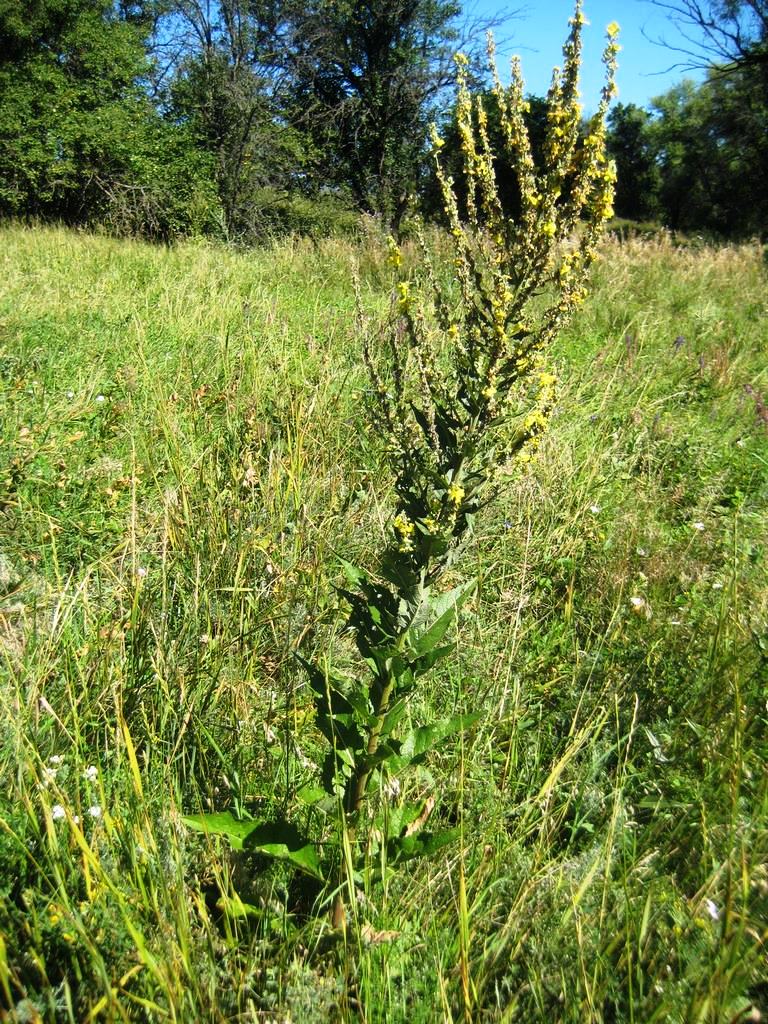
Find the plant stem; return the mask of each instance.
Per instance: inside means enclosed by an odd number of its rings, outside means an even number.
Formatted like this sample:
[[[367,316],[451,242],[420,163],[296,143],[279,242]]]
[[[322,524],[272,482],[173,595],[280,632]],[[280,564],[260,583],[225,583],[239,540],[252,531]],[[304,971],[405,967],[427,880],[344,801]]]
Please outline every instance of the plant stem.
[[[366,760],[358,766],[348,782],[345,797],[345,806],[347,821],[347,839],[352,850],[356,842],[357,820],[364,802],[366,788],[371,772],[369,759],[376,754],[387,711],[396,685],[396,678],[391,672],[386,683],[382,689],[375,713],[375,720],[371,728],[366,749]],[[341,863],[338,886],[331,913],[332,925],[335,929],[344,929],[346,918],[342,892],[343,878],[343,862]]]

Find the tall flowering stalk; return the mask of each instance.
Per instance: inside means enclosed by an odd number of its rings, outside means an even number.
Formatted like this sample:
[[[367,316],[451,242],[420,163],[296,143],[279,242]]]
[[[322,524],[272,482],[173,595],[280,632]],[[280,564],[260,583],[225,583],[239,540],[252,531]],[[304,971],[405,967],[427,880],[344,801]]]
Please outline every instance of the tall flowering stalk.
[[[564,49],[563,69],[555,69],[547,99],[548,127],[541,167],[536,165],[524,116],[527,110],[519,62],[514,59],[510,86],[503,87],[497,75],[492,41],[488,44],[503,139],[503,158],[518,178],[522,212],[515,222],[503,210],[496,177],[498,163],[489,138],[487,114],[482,99],[470,92],[466,57],[457,55],[458,89],[457,118],[466,194],[462,212],[453,181],[441,165],[442,141],[435,130],[432,135],[436,172],[449,225],[454,275],[447,283],[423,243],[420,275],[407,273],[399,248],[391,239],[389,256],[395,277],[393,310],[383,332],[365,338],[364,353],[375,391],[375,421],[388,440],[387,453],[394,472],[397,501],[388,544],[376,580],[351,567],[349,626],[370,674],[366,682],[354,681],[360,751],[339,761],[348,838],[354,849],[371,780],[383,767],[400,764],[414,746],[410,737],[398,744],[393,735],[416,679],[451,649],[441,643],[472,583],[444,593],[440,586],[444,571],[455,562],[479,512],[492,496],[504,466],[531,458],[554,404],[556,380],[541,361],[548,344],[586,296],[585,283],[604,222],[612,213],[615,172],[605,153],[605,116],[615,88],[618,25],[609,25],[604,56],[606,80],[597,110],[584,127],[578,90],[583,12],[578,3]],[[461,718],[423,728],[421,749],[467,723]],[[350,680],[334,691],[349,700]],[[340,924],[344,913],[337,898],[334,918]]]
[[[455,556],[498,478],[498,471],[512,459],[530,460],[554,404],[556,380],[541,361],[546,347],[586,296],[586,278],[604,222],[611,216],[615,171],[605,154],[605,115],[614,90],[618,25],[609,25],[604,61],[608,72],[599,107],[583,129],[578,87],[583,13],[578,5],[565,46],[563,69],[556,69],[547,98],[548,128],[541,167],[535,165],[524,115],[527,111],[519,62],[513,59],[511,85],[502,87],[491,56],[504,150],[504,163],[515,170],[522,209],[518,221],[508,220],[502,208],[483,101],[469,92],[466,58],[458,54],[458,132],[467,194],[462,218],[454,183],[441,166],[442,139],[433,131],[433,149],[444,208],[449,222],[455,283],[438,276],[425,246],[419,284],[405,271],[401,253],[390,239],[390,261],[397,277],[393,315],[384,334],[383,353],[367,338],[365,356],[376,394],[376,417],[388,437],[398,503],[382,573],[391,581],[407,588],[435,581]]]
[[[470,92],[466,57],[457,55],[458,87],[457,121],[467,198],[462,203],[441,161],[442,139],[433,131],[434,158],[449,230],[453,274],[448,282],[424,242],[419,273],[409,273],[393,239],[388,253],[394,276],[392,313],[382,329],[364,338],[364,355],[374,388],[374,421],[387,440],[387,453],[394,475],[396,502],[385,548],[375,576],[345,562],[348,587],[341,592],[349,607],[346,623],[360,657],[360,664],[346,672],[326,663],[303,661],[315,697],[316,723],[329,745],[319,787],[310,787],[302,799],[329,813],[338,810],[335,852],[326,866],[318,850],[292,826],[279,822],[258,824],[216,814],[187,819],[193,826],[228,834],[234,842],[288,859],[311,874],[337,882],[331,918],[338,927],[345,923],[345,891],[354,892],[362,836],[389,864],[437,849],[454,834],[429,834],[419,807],[392,801],[394,775],[422,760],[436,744],[478,718],[468,714],[402,731],[408,698],[420,678],[453,649],[444,639],[474,585],[472,580],[446,591],[444,572],[455,564],[481,510],[491,500],[506,468],[532,457],[555,401],[556,379],[542,361],[548,344],[586,296],[585,283],[603,223],[610,216],[615,174],[605,152],[605,115],[614,91],[618,26],[610,25],[605,51],[606,81],[596,113],[584,124],[577,96],[583,14],[578,3],[560,69],[556,69],[547,98],[548,128],[541,164],[536,165],[525,121],[526,105],[519,63],[514,59],[510,86],[501,86],[489,48],[502,134],[502,160],[518,177],[521,215],[514,221],[504,213],[497,185],[497,155],[492,151],[484,102]],[[368,813],[368,797],[389,790],[390,802],[374,821]]]

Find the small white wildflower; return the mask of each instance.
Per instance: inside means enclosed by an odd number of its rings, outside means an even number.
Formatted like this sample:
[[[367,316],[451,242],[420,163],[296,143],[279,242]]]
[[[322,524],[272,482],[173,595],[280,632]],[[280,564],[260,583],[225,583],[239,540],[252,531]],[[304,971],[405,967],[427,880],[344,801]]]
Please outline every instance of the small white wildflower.
[[[601,509],[600,505],[594,504],[590,506],[589,511],[594,515],[596,515],[600,513]]]
[[[79,825],[80,823],[80,817],[77,815],[73,815],[72,820],[75,825]]]
[[[102,403],[106,401],[106,397],[102,394],[100,394],[96,396],[95,401],[98,403]]]
[[[635,595],[630,597],[630,602],[633,607],[638,609],[642,609],[645,605],[645,600],[640,596]]]
[[[682,624],[680,619],[670,619],[668,624],[675,626],[679,626]]]
[[[98,805],[93,805],[88,808],[88,813],[91,817],[96,818],[100,818],[102,814],[102,808]]]
[[[700,532],[705,530],[705,523],[698,521],[693,523],[692,524],[692,528]]]
[[[718,581],[719,582],[714,582],[712,585],[712,589],[715,590],[719,590],[723,588],[723,583]]]
[[[58,769],[54,768],[44,767],[42,772],[43,778],[43,784],[47,785],[55,780],[58,773]]]
[[[199,636],[199,641],[201,645],[206,645],[210,643],[210,638],[209,634],[205,633]]]
[[[71,401],[74,397],[74,391],[70,390],[69,389],[66,393],[66,398]]]
[[[143,566],[139,566],[136,571],[136,575],[140,578],[145,578],[148,574],[148,569]]]
[[[707,898],[705,901],[706,910],[713,921],[718,921],[720,918],[720,912],[713,900]]]
[[[54,804],[51,809],[51,815],[53,820],[60,820],[66,818],[66,812],[64,807],[59,804]]]
[[[84,779],[89,782],[95,782],[98,777],[98,770],[96,766],[90,764],[85,770],[83,774]]]
[[[640,547],[636,548],[636,553],[641,557],[647,557],[648,555],[648,550],[644,548]]]
[[[56,766],[63,764],[65,758],[61,755],[52,755],[49,759],[49,764]]]

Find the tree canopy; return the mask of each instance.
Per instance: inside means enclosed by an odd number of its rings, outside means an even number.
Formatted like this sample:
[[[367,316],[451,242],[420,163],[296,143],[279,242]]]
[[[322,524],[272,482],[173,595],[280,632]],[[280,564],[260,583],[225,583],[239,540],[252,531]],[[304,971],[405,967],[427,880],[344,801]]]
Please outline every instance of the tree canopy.
[[[450,88],[455,50],[463,49],[479,68],[486,24],[470,23],[459,0],[37,0],[0,0],[0,214],[103,224],[112,230],[163,239],[199,232],[250,243],[278,230],[327,231],[349,225],[357,212],[373,214],[395,229],[410,210],[430,217],[437,207],[429,157],[429,124],[435,119],[446,142],[446,168],[457,144]],[[647,106],[618,105],[610,116],[609,147],[618,169],[616,212],[635,221],[653,220],[677,230],[704,230],[730,236],[764,233],[768,216],[764,182],[768,176],[767,0],[654,0],[683,26],[678,49],[689,63],[708,61],[709,71],[702,85],[682,82]],[[529,96],[527,122],[534,149],[547,119],[547,98]],[[496,170],[507,211],[513,215],[520,198],[505,183],[512,180],[500,163]],[[490,136],[500,129],[490,92],[486,103]],[[453,168],[461,190],[461,166]]]

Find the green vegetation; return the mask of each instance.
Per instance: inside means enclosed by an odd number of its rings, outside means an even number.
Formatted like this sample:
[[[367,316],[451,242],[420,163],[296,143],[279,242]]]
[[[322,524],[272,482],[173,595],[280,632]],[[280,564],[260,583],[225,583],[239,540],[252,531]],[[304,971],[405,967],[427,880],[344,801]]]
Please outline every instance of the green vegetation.
[[[463,604],[448,656],[415,691],[403,725],[480,713],[472,729],[448,738],[406,776],[389,778],[371,798],[384,821],[418,806],[411,833],[456,828],[457,842],[388,874],[381,847],[350,893],[346,936],[333,933],[325,913],[333,891],[291,864],[184,829],[181,816],[212,811],[260,817],[287,812],[322,848],[333,825],[307,799],[326,753],[306,675],[294,656],[349,661],[353,638],[337,629],[344,558],[374,568],[388,539],[386,509],[395,503],[378,440],[362,430],[368,383],[356,330],[350,263],[359,262],[363,306],[379,316],[388,307],[388,250],[378,239],[280,243],[247,257],[201,243],[162,249],[80,233],[3,229],[0,331],[3,443],[0,449],[0,1005],[9,1021],[225,1020],[742,1021],[768,1012],[765,983],[768,916],[768,714],[768,594],[764,565],[768,494],[765,266],[759,247],[675,247],[667,238],[603,244],[590,298],[555,344],[552,363],[563,383],[534,463],[514,474],[462,557],[480,589]]]

